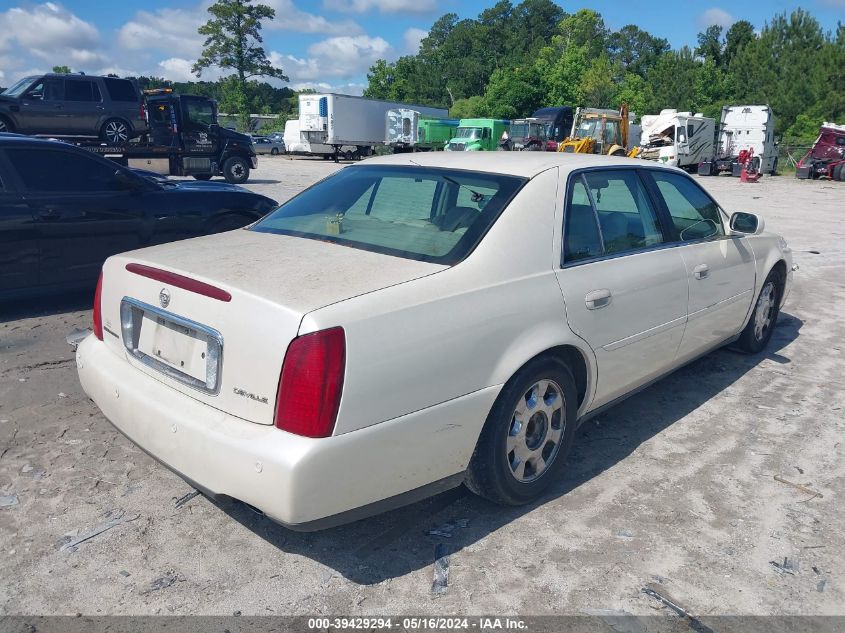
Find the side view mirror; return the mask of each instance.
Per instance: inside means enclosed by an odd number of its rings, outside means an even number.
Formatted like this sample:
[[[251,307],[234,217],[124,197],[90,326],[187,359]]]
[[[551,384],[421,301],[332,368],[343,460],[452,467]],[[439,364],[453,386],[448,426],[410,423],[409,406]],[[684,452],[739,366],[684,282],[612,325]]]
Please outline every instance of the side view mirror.
[[[752,235],[758,235],[763,232],[765,225],[764,219],[757,215],[751,213],[741,212],[736,212],[731,215],[729,224],[731,231],[737,234]]]

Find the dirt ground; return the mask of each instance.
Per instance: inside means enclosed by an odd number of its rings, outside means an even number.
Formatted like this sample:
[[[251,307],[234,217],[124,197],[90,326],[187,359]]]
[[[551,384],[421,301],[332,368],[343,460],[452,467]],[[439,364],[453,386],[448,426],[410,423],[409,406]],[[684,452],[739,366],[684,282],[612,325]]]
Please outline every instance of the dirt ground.
[[[750,185],[725,177],[700,180],[729,209],[762,213],[769,228],[786,236],[801,268],[767,353],[752,357],[722,350],[705,357],[583,426],[578,434],[568,473],[541,502],[519,510],[496,507],[459,490],[391,513],[320,533],[293,533],[240,506],[218,507],[144,454],[114,430],[80,389],[68,333],[91,326],[88,294],[0,306],[0,614],[458,614],[577,614],[594,608],[648,615],[666,613],[666,608],[641,590],[650,583],[698,614],[845,614],[845,464],[842,441],[845,436],[845,364],[842,351],[845,316],[845,185],[775,176]],[[281,201],[338,168],[321,160],[264,157],[249,187]],[[449,584],[444,594],[432,593],[435,546],[441,542],[450,552]],[[67,545],[105,526],[111,527],[72,548]],[[814,495],[776,480],[776,476],[818,492]],[[428,535],[437,526],[452,536]]]

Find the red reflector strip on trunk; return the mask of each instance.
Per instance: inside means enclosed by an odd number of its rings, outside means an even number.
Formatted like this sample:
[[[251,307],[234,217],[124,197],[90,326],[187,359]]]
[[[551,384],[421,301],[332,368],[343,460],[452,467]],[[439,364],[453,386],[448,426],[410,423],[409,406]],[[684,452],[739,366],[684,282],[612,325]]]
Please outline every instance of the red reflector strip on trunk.
[[[140,264],[130,263],[125,266],[126,270],[132,273],[183,289],[192,292],[218,300],[225,302],[230,302],[232,298],[230,293],[211,285],[192,279],[188,277],[156,268]]]

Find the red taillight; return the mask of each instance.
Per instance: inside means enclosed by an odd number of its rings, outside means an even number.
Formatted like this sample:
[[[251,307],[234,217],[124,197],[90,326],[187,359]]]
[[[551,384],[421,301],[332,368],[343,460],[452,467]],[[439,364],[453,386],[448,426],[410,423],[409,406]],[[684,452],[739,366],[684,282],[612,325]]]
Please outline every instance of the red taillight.
[[[140,117],[142,121],[146,122],[147,113],[146,108],[144,103],[142,102],[140,105]]]
[[[93,331],[95,335],[99,340],[103,341],[103,330],[102,321],[101,300],[103,275],[101,271],[97,284],[94,297],[93,314]]]
[[[345,334],[341,326],[297,337],[290,343],[283,364],[278,390],[274,423],[277,428],[299,435],[316,438],[329,437],[334,429],[342,391],[345,367]]]

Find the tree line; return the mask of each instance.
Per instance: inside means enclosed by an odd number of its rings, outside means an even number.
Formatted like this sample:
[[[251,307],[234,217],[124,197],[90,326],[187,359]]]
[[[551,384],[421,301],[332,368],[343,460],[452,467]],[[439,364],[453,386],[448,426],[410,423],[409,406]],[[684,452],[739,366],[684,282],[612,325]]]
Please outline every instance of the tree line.
[[[655,114],[665,108],[701,112],[718,120],[723,104],[769,104],[776,114],[776,134],[792,142],[813,142],[822,120],[845,122],[845,25],[839,23],[835,32],[826,32],[810,13],[801,9],[775,16],[758,30],[748,21],[738,21],[726,30],[715,25],[698,34],[696,47],[671,48],[668,41],[630,24],[614,32],[606,26],[601,14],[588,8],[569,14],[551,0],[527,0],[515,5],[508,0],[501,0],[472,19],[462,19],[450,12],[435,21],[417,53],[389,62],[381,60],[371,67],[364,96],[449,108],[455,118],[479,116],[509,118],[528,116],[539,107],[562,105],[617,107],[624,101],[638,114]]]

